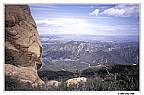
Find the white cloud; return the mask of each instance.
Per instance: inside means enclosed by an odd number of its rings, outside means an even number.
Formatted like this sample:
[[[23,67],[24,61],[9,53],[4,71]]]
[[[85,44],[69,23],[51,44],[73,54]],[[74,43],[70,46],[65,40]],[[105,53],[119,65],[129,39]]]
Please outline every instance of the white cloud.
[[[48,34],[46,33],[51,34],[87,34],[91,35],[100,34],[105,34],[107,35],[112,34],[121,33],[121,31],[127,31],[131,30],[132,31],[136,31],[137,27],[131,28],[131,24],[130,26],[124,25],[123,26],[121,25],[118,26],[109,24],[101,23],[93,23],[88,21],[88,19],[72,18],[47,18],[49,19],[37,20],[36,19],[37,26],[38,24],[38,29],[40,30],[39,32],[43,34]]]
[[[95,9],[93,12],[89,13],[89,15],[94,16],[98,16],[99,12],[99,9]]]
[[[42,25],[40,24],[47,26],[61,26],[67,25],[71,24],[69,25],[76,24],[85,24],[85,23],[83,19],[69,18],[49,18],[51,19],[38,20],[36,21],[38,25]]]
[[[119,17],[125,17],[134,16],[138,16],[139,10],[139,9],[138,5],[117,5],[117,6],[107,9],[100,13],[102,15],[112,16]]]
[[[92,24],[91,23],[87,23],[85,19],[73,18],[51,18],[53,19],[38,20],[36,22],[39,28],[40,27],[48,27],[49,31],[47,32],[58,31],[59,31],[59,35],[60,33],[69,34],[92,34],[89,32],[91,32],[90,28]]]

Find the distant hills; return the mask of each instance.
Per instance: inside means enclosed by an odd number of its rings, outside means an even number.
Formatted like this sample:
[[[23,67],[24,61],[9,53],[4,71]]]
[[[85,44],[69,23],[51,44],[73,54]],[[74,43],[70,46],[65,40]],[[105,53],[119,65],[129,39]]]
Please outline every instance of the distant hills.
[[[112,42],[110,41],[117,42],[138,42],[139,40],[139,36],[137,35],[86,35],[82,34],[84,35],[76,34],[56,34],[58,35],[52,34],[45,34],[47,35],[42,35],[39,37],[43,40],[47,39],[51,40],[55,40],[70,41],[72,40],[77,41],[100,41],[104,42],[102,41],[107,42]]]
[[[55,36],[50,40],[48,36],[42,36],[41,38],[42,40],[43,53],[42,55],[44,65],[45,63],[45,68],[44,66],[42,67],[46,69],[61,70],[67,70],[71,71],[72,70],[81,69],[85,68],[89,66],[94,66],[100,64],[138,64],[139,62],[139,43],[136,41],[131,41],[132,38],[130,37],[127,38],[123,37],[121,39],[119,38],[113,37],[115,38],[110,38],[110,36],[106,38],[115,39],[117,40],[113,40],[99,41],[93,40],[94,37],[92,36],[87,36],[87,38],[86,39],[91,39],[89,38],[93,37],[92,40],[83,40],[75,41],[78,39],[83,39],[85,38],[79,38],[71,40],[66,40],[65,38],[69,39],[67,38],[70,36],[62,38],[63,35],[60,36],[58,36],[58,38]],[[124,39],[130,39],[129,40],[126,40],[124,42]],[[82,35],[83,37],[87,35]],[[71,35],[71,37],[75,37],[73,36]]]

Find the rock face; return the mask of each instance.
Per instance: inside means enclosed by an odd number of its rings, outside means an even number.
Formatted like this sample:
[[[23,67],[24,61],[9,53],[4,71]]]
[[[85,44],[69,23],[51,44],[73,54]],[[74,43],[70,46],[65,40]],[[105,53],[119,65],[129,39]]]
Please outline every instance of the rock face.
[[[34,90],[40,87],[40,88],[43,86],[44,82],[40,80],[40,79],[37,74],[37,66],[41,64],[41,56],[42,48],[41,44],[37,30],[36,24],[33,19],[31,15],[29,6],[25,5],[6,5],[5,8],[5,77],[6,81],[5,86],[6,90]],[[14,82],[15,87],[12,87],[13,85],[13,81],[17,82],[15,84]],[[20,89],[19,85],[23,85],[24,86]]]

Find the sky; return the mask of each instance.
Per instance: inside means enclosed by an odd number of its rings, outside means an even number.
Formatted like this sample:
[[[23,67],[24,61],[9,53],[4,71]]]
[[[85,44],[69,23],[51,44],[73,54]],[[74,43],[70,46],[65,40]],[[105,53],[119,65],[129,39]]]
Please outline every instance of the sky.
[[[64,4],[32,4],[30,5],[31,13],[37,25],[39,33],[42,34],[77,34],[96,35],[139,35],[139,5],[137,4]]]

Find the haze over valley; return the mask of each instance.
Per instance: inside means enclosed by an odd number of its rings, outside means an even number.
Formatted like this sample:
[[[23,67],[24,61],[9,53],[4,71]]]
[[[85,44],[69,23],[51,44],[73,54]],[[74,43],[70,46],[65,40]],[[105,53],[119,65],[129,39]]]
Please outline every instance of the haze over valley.
[[[43,35],[42,34],[41,39],[43,50],[42,56],[43,60],[43,69],[58,70],[64,70],[73,71],[78,69],[81,70],[87,68],[91,66],[96,66],[100,64],[138,64],[139,60],[139,47],[138,38],[134,36],[113,36],[95,35]]]

